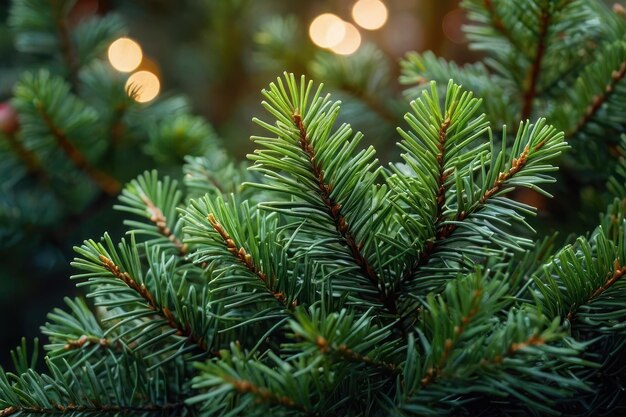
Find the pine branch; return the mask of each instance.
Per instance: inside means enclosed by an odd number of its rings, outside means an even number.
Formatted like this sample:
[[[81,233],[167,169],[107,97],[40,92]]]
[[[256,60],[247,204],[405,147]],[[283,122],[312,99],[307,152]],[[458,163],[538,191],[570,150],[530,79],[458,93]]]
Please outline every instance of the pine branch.
[[[591,294],[587,300],[587,302],[590,302],[601,295],[615,284],[619,280],[626,274],[626,266],[621,266],[619,259],[616,258],[613,263],[613,271],[608,277],[603,284],[599,287]],[[572,321],[575,317],[578,310],[578,306],[574,306],[568,313],[566,317],[568,321]]]
[[[90,406],[69,404],[68,405],[54,404],[49,407],[19,406],[10,406],[0,410],[0,417],[7,417],[18,413],[55,415],[56,414],[69,414],[80,413],[97,414],[110,414],[119,415],[119,413],[137,413],[144,412],[159,414],[174,412],[185,407],[184,403],[165,404],[161,405],[131,406],[98,405],[98,401],[94,401],[94,405]]]
[[[316,340],[315,343],[321,352],[325,354],[334,354],[349,362],[360,363],[382,369],[387,373],[394,375],[400,372],[398,365],[388,362],[375,360],[367,356],[361,354],[351,349],[343,343],[336,347],[330,344],[323,336],[319,335]]]
[[[327,210],[335,225],[337,230],[343,239],[343,243],[348,247],[355,263],[359,266],[361,272],[377,289],[381,301],[387,310],[393,315],[397,315],[397,308],[394,297],[388,295],[386,290],[378,275],[371,264],[361,251],[361,247],[355,240],[353,233],[341,211],[341,205],[332,199],[331,194],[334,185],[325,182],[324,173],[320,166],[316,161],[316,156],[315,151],[310,141],[306,128],[300,115],[297,111],[291,116],[299,134],[299,142],[301,149],[305,152],[308,157],[311,170],[317,182],[319,196]]]
[[[67,68],[69,81],[73,92],[77,92],[79,87],[78,76],[78,62],[76,58],[74,49],[70,35],[67,22],[67,17],[64,13],[63,6],[59,4],[59,0],[50,0],[53,6],[55,17],[55,23],[57,28],[62,54]]]
[[[252,273],[259,278],[267,289],[277,301],[285,307],[290,310],[296,307],[299,303],[294,299],[290,304],[286,299],[285,295],[281,292],[276,291],[272,289],[274,279],[268,278],[266,274],[256,266],[250,254],[246,251],[244,247],[238,247],[237,245],[220,223],[218,222],[213,213],[209,213],[207,219],[215,231],[221,236],[228,251]]]
[[[483,293],[483,288],[476,288],[472,295],[469,309],[459,322],[454,328],[454,338],[447,338],[444,343],[444,349],[436,362],[437,362],[436,366],[428,369],[426,376],[421,379],[421,387],[424,388],[436,380],[437,378],[442,377],[441,371],[450,357],[450,354],[457,343],[463,335],[471,321],[476,316],[479,311]]]
[[[115,178],[91,165],[83,153],[73,145],[70,139],[66,135],[54,122],[51,116],[46,110],[43,104],[40,102],[35,104],[38,112],[47,127],[58,145],[74,165],[80,170],[86,173],[100,189],[109,195],[116,195],[121,188],[121,185]]]
[[[22,145],[13,132],[12,132],[4,135],[4,136],[15,153],[24,163],[29,172],[38,178],[45,182],[48,181],[48,175],[42,168],[41,164],[36,155],[36,154]]]
[[[242,394],[250,394],[257,398],[258,402],[278,405],[286,408],[304,413],[308,416],[315,417],[320,416],[317,414],[307,409],[302,405],[297,403],[292,399],[286,396],[280,396],[273,393],[269,390],[263,387],[260,387],[248,380],[229,377],[225,377],[224,381],[232,386],[237,393]]]
[[[541,9],[539,20],[539,25],[536,43],[536,53],[526,79],[527,81],[527,87],[523,92],[523,100],[521,117],[522,121],[526,120],[531,116],[532,112],[533,101],[536,95],[536,91],[539,77],[541,73],[542,62],[546,51],[546,46],[547,36],[550,25],[551,14],[544,5]]]
[[[150,214],[150,221],[155,224],[159,232],[171,242],[178,249],[180,256],[186,255],[188,251],[188,245],[184,244],[167,225],[167,219],[160,208],[156,206],[152,200],[146,195],[142,193],[140,196],[142,200],[146,205],[147,209]]]
[[[575,136],[579,132],[583,130],[594,117],[615,91],[616,86],[623,80],[626,75],[626,61],[622,62],[618,70],[614,70],[611,74],[611,79],[604,89],[600,94],[593,96],[592,101],[587,107],[581,118],[576,123],[573,128],[567,131],[566,136],[568,139]]]
[[[493,0],[483,0],[485,9],[488,13],[490,21],[493,26],[501,35],[505,37],[514,49],[521,52],[522,48],[519,47],[517,39],[514,37],[504,24],[493,4]]]
[[[213,357],[220,357],[219,352],[209,349],[205,340],[194,333],[189,325],[185,325],[178,321],[167,307],[163,307],[158,304],[155,298],[145,285],[139,284],[126,272],[122,272],[119,267],[112,260],[101,254],[99,258],[102,264],[112,275],[120,280],[142,297],[146,302],[149,307],[166,320],[167,325],[176,330],[179,335],[186,337],[189,342],[198,346],[203,351],[208,353]]]

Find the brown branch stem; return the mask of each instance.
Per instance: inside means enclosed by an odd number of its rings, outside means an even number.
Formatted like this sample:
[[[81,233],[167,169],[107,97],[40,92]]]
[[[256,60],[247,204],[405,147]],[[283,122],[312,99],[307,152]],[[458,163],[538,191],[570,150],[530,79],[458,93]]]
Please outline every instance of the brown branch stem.
[[[531,116],[532,112],[533,101],[536,95],[538,80],[540,75],[542,62],[547,48],[546,44],[549,25],[550,25],[551,15],[547,10],[543,9],[541,12],[539,19],[539,27],[536,53],[527,77],[528,82],[528,86],[523,93],[523,100],[521,117],[523,122]]]
[[[599,287],[591,294],[587,300],[588,302],[600,296],[612,286],[621,278],[626,274],[626,266],[621,266],[619,259],[615,259],[613,265],[613,271],[608,277],[603,284]],[[577,313],[578,306],[574,306],[569,312],[566,317],[568,321],[572,321],[575,317]]]
[[[50,115],[46,110],[41,103],[37,103],[37,110],[60,148],[74,165],[80,170],[86,173],[93,181],[103,191],[109,195],[115,195],[119,192],[121,185],[115,178],[91,165],[83,153],[75,147],[65,133],[55,125]]]
[[[252,394],[257,398],[259,402],[270,403],[278,405],[305,413],[311,416],[316,416],[317,414],[307,409],[302,405],[297,403],[289,397],[276,395],[266,388],[257,386],[249,380],[226,377],[225,381],[233,386],[234,390],[241,394]]]
[[[78,91],[78,64],[70,35],[66,17],[62,15],[62,6],[59,5],[57,0],[52,0],[56,12],[55,15],[55,20],[59,37],[59,41],[63,58],[67,67],[68,77],[73,92]]]
[[[289,309],[295,308],[298,304],[297,300],[294,300],[290,303],[288,303],[285,295],[281,292],[276,291],[271,288],[274,280],[269,278],[261,269],[256,266],[252,257],[246,250],[244,247],[237,245],[228,233],[217,220],[213,213],[209,213],[207,218],[212,227],[220,236],[224,242],[228,251],[253,274],[257,276],[265,285],[267,289],[278,302]]]
[[[300,114],[296,111],[291,117],[299,133],[299,143],[301,148],[308,157],[312,172],[317,182],[319,195],[344,243],[348,248],[355,262],[359,267],[362,274],[377,288],[380,300],[385,307],[391,314],[396,315],[397,311],[395,297],[388,295],[384,286],[374,268],[361,252],[361,245],[357,243],[352,232],[341,211],[341,205],[331,198],[331,194],[333,186],[325,181],[324,173],[320,165],[316,160],[316,156],[315,151],[309,139],[307,131]]]
[[[184,407],[184,403],[175,403],[159,405],[154,404],[143,406],[109,406],[105,405],[97,406],[86,406],[70,404],[66,405],[57,404],[53,404],[49,407],[23,406],[10,406],[0,410],[0,417],[6,417],[18,413],[47,414],[68,413],[91,412],[109,413],[138,412],[156,412],[168,410],[172,410]],[[93,403],[96,404],[100,401],[94,400]]]
[[[626,62],[622,62],[618,70],[612,72],[610,81],[606,86],[602,93],[593,97],[591,104],[588,105],[583,116],[579,119],[574,128],[567,132],[566,138],[570,138],[583,129],[593,118],[614,92],[616,86],[626,75]]]
[[[154,204],[154,203],[149,197],[142,193],[140,197],[146,206],[147,210],[150,215],[150,221],[155,224],[160,234],[167,238],[176,248],[181,256],[184,256],[188,251],[188,245],[184,244],[167,225],[167,219],[160,208]]]
[[[400,370],[397,365],[383,361],[378,361],[354,351],[344,344],[340,344],[339,346],[332,346],[323,336],[319,335],[316,340],[316,344],[322,353],[333,353],[347,361],[357,363],[362,363],[371,366],[377,367],[382,369],[386,372],[393,375],[398,374]]]
[[[453,338],[447,338],[444,344],[444,350],[439,358],[435,367],[431,367],[421,381],[421,387],[423,388],[433,382],[437,377],[441,375],[441,371],[445,365],[454,347],[464,333],[472,319],[476,316],[479,311],[481,297],[483,292],[481,288],[477,288],[474,292],[470,306],[470,308],[466,315],[462,317],[460,322],[454,329],[454,334]]]
[[[195,335],[188,323],[184,325],[177,320],[169,309],[158,304],[154,297],[144,284],[140,284],[133,279],[127,272],[122,272],[119,267],[111,260],[104,255],[100,255],[100,260],[105,268],[115,277],[119,279],[143,298],[151,309],[164,318],[168,326],[176,330],[178,335],[186,337],[190,343],[197,345],[203,351],[208,352],[211,356],[216,357],[220,356],[219,352],[210,350],[205,340],[201,336]]]

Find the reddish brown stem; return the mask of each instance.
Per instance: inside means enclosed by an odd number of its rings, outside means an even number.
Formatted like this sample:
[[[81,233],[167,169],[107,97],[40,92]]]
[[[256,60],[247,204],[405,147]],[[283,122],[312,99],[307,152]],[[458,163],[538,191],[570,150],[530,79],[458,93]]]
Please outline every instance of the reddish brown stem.
[[[72,404],[65,405],[57,404],[53,404],[49,407],[23,406],[11,406],[0,410],[0,417],[7,417],[16,413],[35,414],[46,414],[48,415],[62,413],[103,413],[130,413],[155,412],[178,409],[185,406],[181,403],[154,405],[138,406],[130,406],[102,405],[84,406]],[[98,400],[92,400],[93,404],[99,404]]]
[[[362,274],[377,288],[380,300],[388,311],[393,314],[397,314],[397,309],[394,297],[388,295],[383,284],[380,280],[372,265],[361,252],[361,247],[356,241],[344,216],[341,211],[341,205],[331,198],[332,185],[325,181],[324,173],[320,165],[316,160],[315,151],[311,143],[301,116],[296,112],[291,116],[299,132],[299,143],[301,148],[308,157],[312,172],[317,182],[319,195],[344,243],[348,248],[355,262],[359,267]]]
[[[615,258],[613,265],[613,271],[612,273],[601,286],[594,291],[587,300],[588,302],[600,296],[626,274],[626,266],[621,266],[619,260]],[[577,306],[569,312],[566,317],[568,321],[572,321],[575,317],[577,313]]]
[[[75,54],[70,35],[66,17],[62,15],[62,6],[57,4],[58,0],[53,0],[54,6],[56,13],[55,17],[61,50],[67,68],[69,81],[73,91],[76,92],[78,89],[78,63]]]
[[[444,343],[444,350],[439,358],[437,365],[429,369],[421,381],[421,386],[423,388],[431,383],[439,376],[441,376],[441,371],[445,365],[455,345],[460,339],[467,328],[472,319],[476,316],[479,311],[479,305],[482,294],[482,289],[478,288],[474,292],[468,313],[462,318],[460,323],[454,328],[454,334],[453,338],[448,338]]]
[[[566,137],[569,138],[573,137],[576,133],[582,130],[593,118],[614,92],[616,86],[626,75],[626,62],[623,62],[620,66],[618,70],[613,71],[611,75],[611,81],[606,86],[602,93],[593,97],[592,103],[588,105],[585,112],[573,129],[567,132]]]
[[[119,182],[108,174],[92,166],[87,159],[72,143],[65,133],[55,125],[51,117],[42,105],[38,103],[37,108],[39,113],[58,145],[74,165],[80,170],[86,173],[93,181],[100,188],[109,195],[116,195],[119,191],[121,187]]]
[[[528,75],[528,86],[525,90],[523,96],[522,117],[522,121],[528,119],[532,113],[533,100],[535,99],[537,86],[541,70],[542,63],[546,50],[546,45],[548,30],[550,24],[551,14],[545,9],[541,11],[539,23],[539,28],[536,53]]]
[[[167,238],[178,250],[180,255],[182,256],[186,254],[188,250],[188,246],[178,239],[178,238],[167,225],[167,219],[160,208],[156,206],[150,198],[142,193],[141,198],[144,203],[145,204],[150,215],[150,221],[155,224],[160,234]]]
[[[178,321],[167,307],[163,307],[159,305],[154,297],[144,285],[137,282],[126,272],[122,272],[119,267],[112,260],[101,254],[99,258],[103,266],[115,277],[119,279],[143,298],[150,309],[154,310],[158,314],[164,318],[168,326],[176,330],[178,335],[186,337],[190,342],[196,345],[202,350],[209,353],[212,357],[220,357],[219,352],[210,350],[209,349],[205,340],[201,336],[195,335],[188,323],[184,325]]]
[[[289,309],[295,308],[298,304],[297,300],[293,300],[291,304],[287,303],[287,299],[283,293],[271,289],[272,282],[262,270],[255,265],[251,255],[247,253],[246,249],[237,245],[228,233],[218,221],[212,213],[210,213],[207,218],[212,227],[220,236],[223,240],[228,251],[252,273],[258,277],[265,285],[268,290],[276,300]]]

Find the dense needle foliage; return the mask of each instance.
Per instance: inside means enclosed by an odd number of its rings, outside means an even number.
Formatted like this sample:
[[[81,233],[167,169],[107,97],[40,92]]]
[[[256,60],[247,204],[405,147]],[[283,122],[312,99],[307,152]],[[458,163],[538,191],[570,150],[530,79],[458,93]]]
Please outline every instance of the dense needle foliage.
[[[615,60],[571,58],[583,25],[597,22],[590,15],[605,16],[612,25],[584,27],[599,44],[620,33],[622,23],[594,2],[528,0],[522,18],[517,2],[465,1],[480,26],[468,29],[477,48],[492,42],[489,77],[481,72],[482,64],[463,69],[425,55],[413,55],[414,71],[440,71],[445,82],[423,82],[410,92],[410,109],[398,131],[401,159],[386,166],[377,161],[375,148],[362,146],[362,134],[339,122],[341,104],[324,93],[323,86],[287,73],[263,91],[266,117],[254,120],[259,127],[247,170],[216,149],[209,157],[188,158],[183,184],[148,171],[124,187],[117,208],[128,213],[127,235],[118,242],[107,234],[76,248],[74,279],[88,297],[66,300],[66,308],[52,311],[41,331],[48,337],[46,371],[35,371],[37,357],[28,353],[26,343],[14,352],[15,371],[0,371],[0,416],[35,413],[236,416],[589,415],[624,413],[623,393],[626,250],[624,142],[612,136],[622,131],[620,55],[608,46]],[[527,222],[536,209],[511,197],[516,190],[527,188],[547,196],[562,153],[580,155],[592,138],[616,155],[602,176],[613,199],[594,230],[558,248],[553,236],[537,236]],[[577,109],[580,114],[562,113],[547,94],[570,80],[558,71],[579,71],[577,84],[562,108]],[[585,77],[603,78],[612,88],[603,98],[587,90],[597,85]],[[528,52],[526,56],[510,55],[504,41]],[[514,67],[529,78],[508,80],[505,75]],[[540,36],[543,51],[533,51],[529,36]],[[446,79],[467,80],[468,88]],[[557,48],[552,38],[569,40]],[[619,66],[611,72],[595,67]]]

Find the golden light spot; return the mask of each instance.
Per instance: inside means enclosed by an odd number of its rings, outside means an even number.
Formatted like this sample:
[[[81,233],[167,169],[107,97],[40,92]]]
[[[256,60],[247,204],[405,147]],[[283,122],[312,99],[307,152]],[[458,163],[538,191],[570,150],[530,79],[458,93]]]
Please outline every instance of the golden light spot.
[[[158,94],[160,90],[160,81],[156,75],[149,71],[142,70],[134,73],[129,77],[126,83],[126,92],[136,101],[142,103],[148,102],[154,99]]]
[[[331,48],[339,44],[344,38],[346,34],[346,29],[345,24],[342,19],[335,15],[330,13],[325,13],[316,17],[312,22],[309,28],[309,35],[312,41],[317,45],[324,48]]]
[[[123,37],[114,41],[108,48],[108,59],[112,66],[117,70],[121,72],[130,72],[136,69],[140,64],[143,58],[142,50],[139,44],[130,38]]]
[[[355,22],[361,27],[368,30],[376,30],[382,27],[386,23],[388,16],[388,11],[384,3],[379,0],[359,0],[354,5],[352,11],[352,15]]]
[[[361,43],[361,36],[357,28],[353,25],[347,22],[344,22],[345,30],[345,35],[341,41],[336,45],[330,48],[334,53],[341,55],[349,55],[355,52],[359,47]]]

